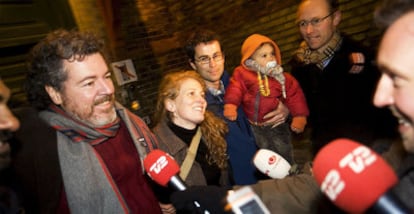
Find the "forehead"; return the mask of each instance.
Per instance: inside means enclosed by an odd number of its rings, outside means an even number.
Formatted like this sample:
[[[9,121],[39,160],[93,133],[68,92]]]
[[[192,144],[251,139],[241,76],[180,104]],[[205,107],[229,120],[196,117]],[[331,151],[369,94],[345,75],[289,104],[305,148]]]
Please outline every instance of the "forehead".
[[[85,56],[85,58],[81,61],[77,60],[71,61],[66,60],[64,61],[64,65],[66,69],[68,77],[68,80],[74,78],[82,78],[86,76],[94,75],[98,75],[102,73],[106,73],[108,70],[108,68],[104,59],[102,55],[98,53],[93,54]]]
[[[216,40],[206,43],[202,43],[198,44],[195,48],[195,55],[199,56],[202,55],[207,55],[216,53],[221,51],[221,47],[219,42]]]
[[[268,43],[264,43],[266,44],[263,44],[258,48],[257,49],[255,52],[255,53],[257,52],[272,51],[274,50],[272,49],[274,49],[272,45]]]
[[[202,88],[202,85],[196,80],[192,78],[187,78],[183,80],[181,84],[181,89],[187,90],[189,89]]]
[[[396,71],[405,71],[414,73],[414,64],[413,60],[414,56],[414,24],[412,21],[414,18],[414,12],[405,15],[400,18],[391,25],[385,33],[381,42],[378,53],[377,60],[380,65],[386,67],[391,70]]]
[[[297,18],[301,20],[304,19],[308,19],[327,15],[328,11],[329,13],[329,8],[328,3],[324,0],[307,0],[302,2],[299,6],[297,14]]]

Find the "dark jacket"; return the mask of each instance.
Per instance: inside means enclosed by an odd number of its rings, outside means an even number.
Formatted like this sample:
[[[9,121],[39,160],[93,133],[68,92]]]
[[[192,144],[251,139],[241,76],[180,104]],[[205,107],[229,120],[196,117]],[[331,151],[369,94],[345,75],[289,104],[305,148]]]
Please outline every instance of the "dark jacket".
[[[387,110],[380,110],[374,107],[373,102],[373,95],[380,74],[372,64],[372,54],[357,43],[344,36],[341,47],[337,50],[327,66],[322,70],[318,68],[315,64],[303,64],[295,57],[291,60],[292,74],[299,82],[305,94],[310,112],[308,123],[313,129],[312,141],[316,146],[316,151],[321,147],[332,140],[337,138],[344,137],[358,141],[367,145],[383,134],[392,132],[392,124],[396,124],[395,120]],[[357,52],[363,54],[365,58],[364,68],[361,72],[357,73],[350,72],[353,65],[350,59],[350,55]],[[375,121],[385,121],[380,123]],[[385,124],[386,127],[380,127]]]
[[[234,184],[239,185],[255,184],[258,179],[256,176],[257,171],[252,161],[253,157],[257,150],[254,136],[250,126],[241,107],[238,108],[238,116],[236,121],[228,121],[223,115],[223,110],[224,106],[223,95],[215,96],[208,91],[205,96],[208,105],[207,108],[217,116],[225,120],[228,126],[229,130],[228,134],[226,135],[227,149],[233,180],[234,178]],[[228,73],[224,70],[221,80],[226,88],[229,83],[230,77]]]
[[[37,116],[39,114],[34,109],[28,108],[17,109],[13,112],[21,122],[21,127],[15,134],[16,137],[12,148],[16,154],[13,158],[13,168],[15,169],[16,177],[21,186],[23,197],[23,203],[27,213],[56,213],[63,186],[62,177],[60,171],[59,161],[57,151],[57,138],[56,131]]]
[[[399,178],[399,181],[396,186],[392,190],[395,195],[401,200],[404,205],[412,211],[414,211],[413,197],[414,193],[414,154],[406,154],[402,160],[400,165],[397,169],[397,174]]]

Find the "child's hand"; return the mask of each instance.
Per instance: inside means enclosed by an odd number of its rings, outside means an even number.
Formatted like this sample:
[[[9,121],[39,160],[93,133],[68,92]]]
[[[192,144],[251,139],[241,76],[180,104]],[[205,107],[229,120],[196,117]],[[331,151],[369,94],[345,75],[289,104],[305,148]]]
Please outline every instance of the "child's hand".
[[[291,127],[292,131],[296,133],[301,133],[303,132],[306,125],[307,121],[306,117],[302,116],[297,116],[299,117],[294,117],[292,120]]]
[[[224,111],[223,113],[225,117],[229,120],[233,121],[236,120],[237,116],[237,106],[232,104],[225,104],[224,107]]]

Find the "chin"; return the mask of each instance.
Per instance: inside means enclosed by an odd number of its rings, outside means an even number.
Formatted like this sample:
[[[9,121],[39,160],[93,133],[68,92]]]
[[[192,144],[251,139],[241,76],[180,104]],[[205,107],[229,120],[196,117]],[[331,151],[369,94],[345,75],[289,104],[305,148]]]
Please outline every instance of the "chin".
[[[111,123],[116,120],[117,116],[115,111],[105,114],[96,115],[88,122],[91,124],[95,127],[98,127],[106,125],[110,123]]]

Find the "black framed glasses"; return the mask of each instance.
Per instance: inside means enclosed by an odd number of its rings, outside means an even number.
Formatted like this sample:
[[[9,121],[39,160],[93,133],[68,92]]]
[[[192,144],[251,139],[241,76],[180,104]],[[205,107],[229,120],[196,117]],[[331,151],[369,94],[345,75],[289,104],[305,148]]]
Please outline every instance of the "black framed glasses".
[[[211,60],[215,61],[216,62],[222,61],[224,59],[224,55],[223,52],[221,52],[214,54],[212,57],[208,56],[202,56],[194,60],[197,62],[201,64],[209,64]]]
[[[332,12],[328,14],[328,15],[321,18],[314,18],[310,20],[302,20],[298,22],[297,21],[297,26],[300,28],[304,28],[308,26],[310,24],[314,27],[316,27],[320,25],[322,21],[323,21],[335,13],[335,11]]]

